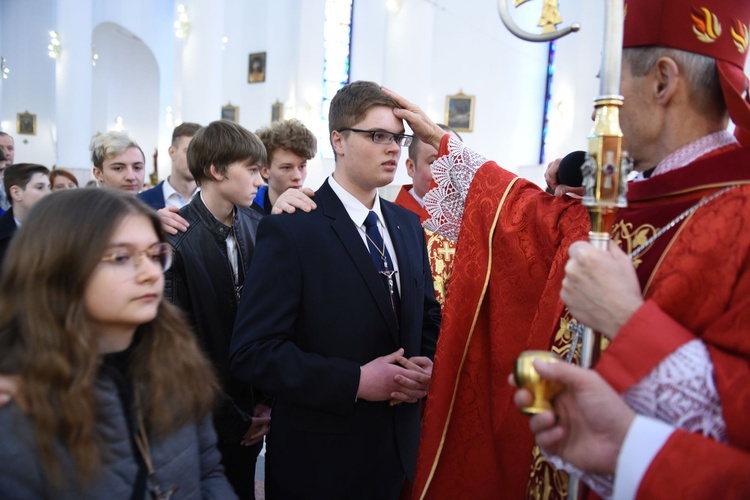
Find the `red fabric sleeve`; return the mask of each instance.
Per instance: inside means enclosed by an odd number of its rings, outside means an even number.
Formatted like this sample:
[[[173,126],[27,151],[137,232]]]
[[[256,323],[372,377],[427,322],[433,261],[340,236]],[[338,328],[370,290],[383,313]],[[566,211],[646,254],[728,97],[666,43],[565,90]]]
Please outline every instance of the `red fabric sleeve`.
[[[654,301],[648,300],[636,312],[621,329],[605,351],[595,368],[618,392],[622,392],[639,381],[656,367],[659,363],[682,345],[696,338],[693,334],[661,310]]]
[[[750,498],[750,454],[701,436],[683,431],[677,431],[669,439],[650,465],[639,487],[637,495],[637,499],[671,498],[712,499],[729,499]]]

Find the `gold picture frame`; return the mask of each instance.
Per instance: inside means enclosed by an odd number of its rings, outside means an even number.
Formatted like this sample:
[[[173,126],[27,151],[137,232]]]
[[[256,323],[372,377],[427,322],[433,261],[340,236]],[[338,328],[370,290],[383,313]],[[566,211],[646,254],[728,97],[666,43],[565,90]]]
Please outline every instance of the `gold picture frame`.
[[[36,135],[36,114],[32,114],[27,111],[23,113],[17,113],[17,133],[25,135]]]
[[[284,104],[278,100],[272,104],[271,115],[271,123],[275,122],[280,121],[284,119]]]
[[[458,94],[446,96],[445,115],[445,123],[450,127],[457,132],[472,132],[473,128],[475,104],[475,96],[466,94],[459,92]]]
[[[239,123],[239,107],[231,105],[231,101],[229,103],[221,108],[221,119],[231,121],[235,123]]]
[[[266,76],[266,52],[249,53],[248,79],[248,83],[258,83],[265,82]]]

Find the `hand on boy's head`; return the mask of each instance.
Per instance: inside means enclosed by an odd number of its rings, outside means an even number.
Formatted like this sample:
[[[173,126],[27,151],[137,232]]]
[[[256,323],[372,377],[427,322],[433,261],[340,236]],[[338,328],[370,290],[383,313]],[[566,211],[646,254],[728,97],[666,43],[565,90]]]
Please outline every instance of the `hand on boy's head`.
[[[434,122],[417,106],[391,90],[381,87],[382,91],[393,99],[402,108],[394,108],[393,113],[400,119],[406,120],[415,135],[426,144],[430,144],[438,150],[442,139],[442,137],[447,133]]]
[[[309,212],[318,207],[312,199],[314,196],[314,191],[309,188],[304,188],[298,189],[294,188],[290,188],[280,195],[272,209],[272,214],[293,213],[298,209]]]
[[[175,235],[179,232],[185,232],[189,225],[187,221],[178,214],[179,208],[172,206],[168,206],[157,211],[162,223],[162,230],[169,234]]]

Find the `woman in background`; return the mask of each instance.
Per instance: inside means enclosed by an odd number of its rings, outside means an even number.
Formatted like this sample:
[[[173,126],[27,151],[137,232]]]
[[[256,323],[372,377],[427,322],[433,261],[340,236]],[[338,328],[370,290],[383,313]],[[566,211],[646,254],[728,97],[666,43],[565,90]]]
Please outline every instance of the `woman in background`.
[[[78,181],[74,174],[64,169],[55,169],[50,172],[49,177],[52,191],[56,191],[66,189],[75,189],[79,187]]]
[[[165,242],[157,215],[129,194],[106,190],[67,190],[40,200],[16,235],[5,259],[0,290],[0,373],[17,375],[21,388],[11,402],[0,408],[0,495],[4,498],[104,498],[121,499],[236,498],[223,473],[210,416],[218,387],[209,363],[205,360],[180,314],[163,299],[163,272],[171,262],[171,247]]]

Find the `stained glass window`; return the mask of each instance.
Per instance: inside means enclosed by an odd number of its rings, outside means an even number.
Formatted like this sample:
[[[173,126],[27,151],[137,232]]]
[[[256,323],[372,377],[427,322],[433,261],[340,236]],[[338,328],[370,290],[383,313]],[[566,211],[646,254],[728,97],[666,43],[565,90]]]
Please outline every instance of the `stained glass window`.
[[[556,45],[554,41],[552,41],[549,45],[546,83],[544,111],[542,129],[541,145],[540,150],[539,163],[544,164],[546,160],[546,147],[549,125],[550,108],[552,99],[552,88],[554,76],[554,64]]]
[[[327,131],[328,116],[330,105],[330,101],[339,89],[349,82],[350,76],[350,46],[351,48],[353,0],[325,0],[324,48],[323,100],[322,105],[322,119]],[[332,150],[323,147],[324,156],[332,157]]]

